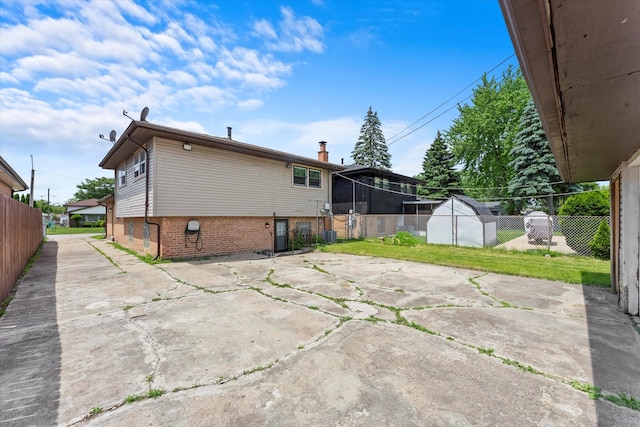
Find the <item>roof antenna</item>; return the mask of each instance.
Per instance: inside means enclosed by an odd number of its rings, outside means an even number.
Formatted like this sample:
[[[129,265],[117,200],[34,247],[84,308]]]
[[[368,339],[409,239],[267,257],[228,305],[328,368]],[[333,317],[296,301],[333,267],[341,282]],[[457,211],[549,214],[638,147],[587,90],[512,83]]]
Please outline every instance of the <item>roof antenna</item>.
[[[109,141],[113,144],[115,144],[117,135],[115,130],[111,130],[110,134],[109,135],[109,139],[108,139],[103,135],[105,134],[99,134],[99,138],[105,140]]]

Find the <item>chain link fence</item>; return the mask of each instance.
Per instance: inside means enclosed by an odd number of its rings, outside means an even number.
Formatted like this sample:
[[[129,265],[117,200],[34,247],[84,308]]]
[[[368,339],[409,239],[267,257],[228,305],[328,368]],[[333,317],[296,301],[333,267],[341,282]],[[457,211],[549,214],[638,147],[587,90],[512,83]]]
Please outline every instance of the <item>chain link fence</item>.
[[[545,249],[561,253],[594,256],[591,245],[602,222],[610,226],[610,216],[549,216],[544,214],[520,216],[441,215],[356,215],[336,215],[333,219],[333,227],[337,232],[337,236],[342,239],[357,238],[374,238],[392,235],[400,231],[407,231],[418,238],[419,242],[457,245],[462,246],[493,247],[515,250]]]

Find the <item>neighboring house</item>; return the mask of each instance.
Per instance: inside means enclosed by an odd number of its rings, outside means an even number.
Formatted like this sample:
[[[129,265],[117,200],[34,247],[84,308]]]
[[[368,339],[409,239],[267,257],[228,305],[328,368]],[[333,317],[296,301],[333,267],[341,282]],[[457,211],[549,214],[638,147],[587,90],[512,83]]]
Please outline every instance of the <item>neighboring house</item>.
[[[568,1],[564,0],[499,0],[524,75],[532,94],[562,177],[567,182],[610,180],[611,202],[611,279],[622,309],[633,316],[640,314],[640,140],[640,72],[640,40],[638,36],[640,5],[637,0],[620,0],[604,4],[599,0]]]
[[[341,171],[333,173],[333,198],[332,209],[334,214],[346,214],[350,213],[365,214],[404,214],[404,201],[418,201],[416,194],[416,185],[424,182],[420,180],[381,169],[353,164]]]
[[[453,195],[435,208],[427,223],[427,230],[426,237],[427,243],[482,247],[495,245],[497,241],[497,219],[486,205],[470,197],[462,195]]]
[[[0,195],[3,195],[12,198],[14,193],[28,189],[27,185],[21,178],[0,155]]]
[[[93,222],[106,219],[106,206],[98,204],[98,199],[93,198],[70,203],[63,205],[67,208],[66,213],[69,219],[69,225],[72,227],[81,226],[86,222]],[[81,219],[77,221],[73,219],[73,215],[81,215]]]
[[[341,170],[343,166],[328,163],[327,143],[321,142],[317,160],[231,140],[231,127],[226,138],[213,136],[154,124],[144,121],[133,121],[100,162],[102,168],[114,170],[116,183],[113,199],[102,199],[107,206],[107,237],[136,251],[166,258],[186,258],[242,252],[288,251],[290,232],[295,230],[307,234],[322,234],[325,228],[326,205],[331,202],[331,172]]]

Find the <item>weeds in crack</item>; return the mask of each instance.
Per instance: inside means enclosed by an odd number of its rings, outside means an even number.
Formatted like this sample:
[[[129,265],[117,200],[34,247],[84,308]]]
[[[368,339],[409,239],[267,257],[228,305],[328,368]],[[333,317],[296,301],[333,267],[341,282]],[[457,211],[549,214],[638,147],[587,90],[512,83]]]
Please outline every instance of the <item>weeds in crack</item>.
[[[161,388],[157,388],[153,389],[150,389],[147,394],[149,398],[153,398],[154,399],[159,397],[166,393],[166,390]]]
[[[499,357],[494,355],[493,351],[490,356],[499,358],[505,364],[517,367],[519,369],[524,372],[528,372],[534,374],[540,375],[551,378],[556,378],[549,375],[547,375],[540,371],[534,368],[529,365],[525,365],[518,361],[507,358]]]
[[[386,320],[379,318],[373,315],[371,315],[366,318],[362,319],[362,320],[374,323],[382,322],[386,322]]]
[[[257,372],[263,371],[271,368],[280,361],[278,360],[280,359],[275,359],[274,361],[264,366],[260,365],[250,369],[246,370],[243,371],[241,375],[248,375]]]
[[[98,252],[102,255],[113,265],[119,270],[120,270],[120,273],[126,273],[126,271],[119,266],[114,260],[103,251],[94,245],[90,242],[87,243],[91,246]]]
[[[619,406],[623,406],[639,412],[640,412],[640,401],[630,396],[626,396],[625,394],[609,394],[604,396],[604,400],[605,399]]]
[[[165,263],[170,263],[174,261],[167,259],[155,258],[153,255],[149,254],[142,255],[134,250],[127,247],[121,245],[115,242],[107,242],[115,248],[134,256],[141,261],[150,265]]]
[[[139,394],[133,394],[135,395],[131,395],[127,396],[124,400],[124,403],[128,404],[132,404],[134,402],[145,399],[145,395]]]
[[[292,288],[291,285],[285,284],[281,284],[277,282],[274,281],[271,277],[275,271],[274,269],[270,269],[270,270],[267,276],[263,281],[263,282],[271,284],[273,286],[283,288]]]
[[[317,271],[328,275],[333,276],[332,274],[318,266],[317,264],[313,264],[312,267],[313,269]]]
[[[89,416],[93,417],[103,412],[103,408],[101,407],[94,407],[90,409]]]
[[[602,396],[601,389],[597,386],[581,382],[577,380],[569,381],[569,385],[570,385],[577,390],[587,393],[590,399],[596,400]]]

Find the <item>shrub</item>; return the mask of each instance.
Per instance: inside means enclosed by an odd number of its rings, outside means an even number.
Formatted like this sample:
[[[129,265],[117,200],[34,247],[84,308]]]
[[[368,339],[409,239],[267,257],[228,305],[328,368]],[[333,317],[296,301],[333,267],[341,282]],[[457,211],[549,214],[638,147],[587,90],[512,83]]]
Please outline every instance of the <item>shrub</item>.
[[[95,224],[98,227],[104,227],[105,223],[105,220],[98,220],[100,221],[96,221]]]
[[[567,199],[559,210],[559,215],[574,216],[608,216],[610,212],[610,208],[608,194],[604,191],[595,191],[591,192],[585,192],[574,195]]]
[[[391,237],[387,237],[384,239],[384,243],[399,246],[417,246],[418,242],[417,238],[407,231],[402,231],[397,233]]]
[[[91,227],[95,227],[95,223],[90,221],[89,221],[82,223],[82,227],[88,228]]]
[[[560,226],[568,245],[579,254],[588,255],[594,254],[590,244],[594,238],[599,226],[600,222],[595,220],[594,216],[608,216],[610,211],[608,195],[605,191],[582,192],[568,198],[558,212],[560,216],[571,216],[571,218],[560,218]]]
[[[597,231],[594,237],[588,245],[594,256],[601,259],[610,259],[610,228],[606,221],[602,221],[599,226]]]

